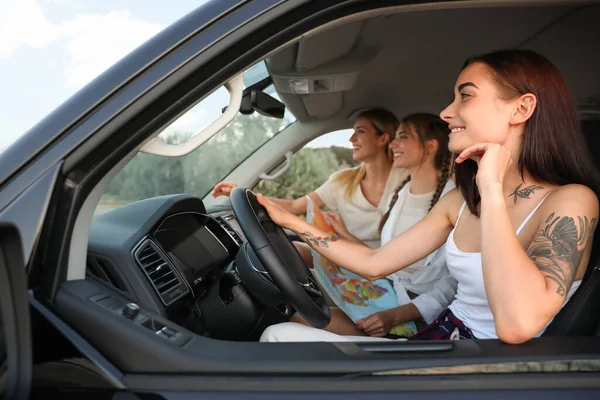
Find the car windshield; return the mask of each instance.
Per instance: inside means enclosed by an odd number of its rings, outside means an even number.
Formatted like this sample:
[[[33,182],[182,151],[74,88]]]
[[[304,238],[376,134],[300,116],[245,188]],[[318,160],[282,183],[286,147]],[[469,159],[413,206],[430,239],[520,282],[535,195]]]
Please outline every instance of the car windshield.
[[[255,113],[248,115],[238,114],[226,127],[194,151],[182,157],[170,157],[153,155],[140,152],[116,175],[103,195],[96,211],[97,215],[135,201],[162,195],[185,193],[202,198],[208,194],[213,187],[249,156],[268,141],[296,120],[287,110],[282,120]],[[228,94],[224,88],[220,88],[182,116],[160,134],[159,138],[170,145],[184,142],[201,129],[214,121],[228,100]],[[250,77],[243,77],[246,85],[255,84],[261,77],[255,65],[244,74],[253,73]],[[277,94],[272,84],[263,91],[277,99]]]

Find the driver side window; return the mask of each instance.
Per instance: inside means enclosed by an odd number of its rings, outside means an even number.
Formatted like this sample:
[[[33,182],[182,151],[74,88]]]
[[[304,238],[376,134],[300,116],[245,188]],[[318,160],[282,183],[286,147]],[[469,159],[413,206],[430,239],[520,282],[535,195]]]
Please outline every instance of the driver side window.
[[[333,173],[339,170],[357,166],[358,162],[353,159],[349,139],[353,131],[349,129],[329,133],[316,138],[294,153],[290,168],[278,178],[271,180],[261,179],[253,189],[267,196],[291,200],[299,198],[312,192],[326,182]],[[282,167],[283,163],[275,168],[270,174],[275,173]]]

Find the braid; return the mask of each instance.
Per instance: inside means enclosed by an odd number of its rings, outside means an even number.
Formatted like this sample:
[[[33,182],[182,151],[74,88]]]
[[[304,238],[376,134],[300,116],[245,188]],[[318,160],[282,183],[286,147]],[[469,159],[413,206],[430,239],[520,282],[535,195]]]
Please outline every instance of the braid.
[[[396,203],[398,199],[399,195],[399,193],[407,183],[411,180],[411,176],[409,175],[400,185],[395,191],[394,194],[391,199],[389,207],[387,211],[383,216],[380,222],[379,227],[380,234],[383,228],[383,227],[387,221],[391,212],[392,209]]]
[[[450,157],[447,157],[444,159],[441,176],[438,179],[438,183],[437,188],[433,196],[428,212],[428,214],[438,201],[442,194],[450,175]]]

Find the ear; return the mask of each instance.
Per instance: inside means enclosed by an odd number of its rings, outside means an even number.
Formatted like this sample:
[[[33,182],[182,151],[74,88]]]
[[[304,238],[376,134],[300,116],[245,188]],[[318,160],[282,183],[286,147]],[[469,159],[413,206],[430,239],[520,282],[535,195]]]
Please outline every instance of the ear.
[[[426,149],[428,153],[433,155],[436,154],[439,146],[439,142],[435,139],[431,139],[425,142]]]
[[[527,122],[535,110],[537,105],[537,100],[536,96],[530,93],[528,93],[523,95],[516,99],[514,105],[515,105],[514,110],[511,116],[510,123],[516,125],[521,124]]]
[[[390,143],[391,141],[392,136],[388,133],[384,133],[378,137],[379,141],[380,144],[385,145]]]

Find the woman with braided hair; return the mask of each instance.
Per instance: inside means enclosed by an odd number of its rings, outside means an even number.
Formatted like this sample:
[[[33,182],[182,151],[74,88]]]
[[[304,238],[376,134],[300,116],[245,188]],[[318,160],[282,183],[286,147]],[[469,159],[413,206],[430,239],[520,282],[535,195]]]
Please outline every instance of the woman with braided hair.
[[[449,180],[451,156],[448,146],[449,129],[447,124],[436,115],[425,113],[415,113],[403,118],[390,147],[394,155],[393,167],[409,170],[410,174],[396,189],[390,201],[386,212],[380,222],[381,244],[383,246],[394,237],[405,231],[424,217],[433,207],[441,197],[455,187],[453,182]],[[397,292],[407,292],[412,300],[409,304],[377,313],[354,323],[340,308],[332,308],[332,319],[326,330],[340,335],[369,336],[386,336],[391,328],[408,321],[431,323],[439,313],[449,305],[455,293],[457,283],[450,275],[445,264],[443,252],[439,250],[396,273],[388,276]],[[362,241],[348,232],[341,216],[331,212],[323,213],[341,238],[365,245]],[[308,325],[297,313],[291,320]]]

